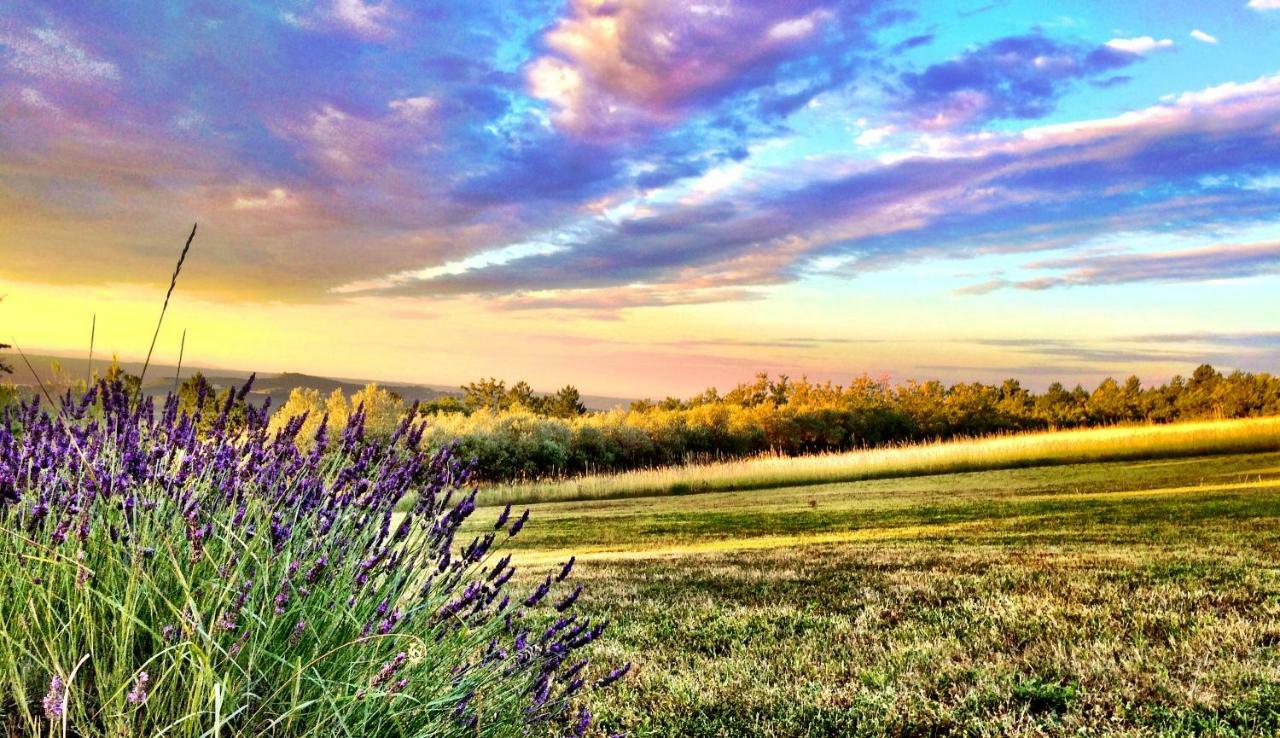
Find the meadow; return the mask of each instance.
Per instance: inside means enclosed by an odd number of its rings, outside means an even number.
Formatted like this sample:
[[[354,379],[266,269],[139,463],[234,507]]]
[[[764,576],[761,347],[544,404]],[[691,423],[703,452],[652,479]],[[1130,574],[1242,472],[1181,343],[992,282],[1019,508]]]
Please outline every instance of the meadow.
[[[0,415],[0,632],[0,735],[124,735],[570,735],[729,736],[1280,735],[1280,418],[1255,418],[1003,435],[806,456],[771,456],[519,485],[484,483],[461,443],[438,446],[423,435],[438,430],[373,386],[326,416],[269,414],[244,401],[250,387],[218,392],[193,382],[156,412],[137,404],[139,382],[109,370],[106,379],[50,416],[35,399]]]
[[[632,725],[634,735],[691,736],[1064,736],[1068,735],[1259,736],[1280,734],[1280,452],[1057,465],[690,495],[540,503],[516,550],[516,563],[538,570],[576,552],[585,611],[616,619],[612,639],[597,647],[596,658],[635,662],[635,671],[600,712],[604,721]]]
[[[685,494],[703,492],[765,489],[893,477],[1116,460],[1160,459],[1212,454],[1280,451],[1280,417],[1178,423],[1167,425],[1134,425],[1035,433],[1009,434],[930,443],[896,445],[848,452],[796,457],[772,454],[731,461],[686,464],[612,474],[602,474],[491,486],[484,491],[483,500],[496,504]]]

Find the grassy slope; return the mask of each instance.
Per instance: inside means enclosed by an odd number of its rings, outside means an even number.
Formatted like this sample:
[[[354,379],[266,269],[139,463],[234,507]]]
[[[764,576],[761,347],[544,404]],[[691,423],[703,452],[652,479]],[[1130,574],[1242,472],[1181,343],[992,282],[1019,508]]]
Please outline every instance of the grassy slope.
[[[791,458],[769,457],[604,475],[594,475],[558,481],[505,485],[486,490],[483,498],[491,503],[597,499],[760,489],[919,475],[1115,460],[1174,458],[1212,454],[1255,453],[1280,450],[1280,417],[1117,427],[1011,435]]]
[[[1280,453],[1163,461],[1072,465],[695,496],[542,504],[519,541],[519,558],[544,564],[584,551],[577,576],[589,583],[586,605],[617,620],[608,656],[636,661],[639,673],[616,694],[605,717],[626,720],[639,734],[692,736],[893,735],[1280,735]]]

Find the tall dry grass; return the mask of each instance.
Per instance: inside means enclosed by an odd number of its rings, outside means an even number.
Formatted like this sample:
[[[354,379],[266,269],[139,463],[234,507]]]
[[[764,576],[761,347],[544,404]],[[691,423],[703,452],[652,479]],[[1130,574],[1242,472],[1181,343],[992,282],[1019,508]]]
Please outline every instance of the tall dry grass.
[[[591,475],[564,480],[492,486],[481,493],[482,504],[526,503],[666,495],[775,488],[897,477],[1075,463],[1280,451],[1280,417],[1100,428],[998,436],[798,457],[764,456],[735,461],[684,465],[614,474]]]

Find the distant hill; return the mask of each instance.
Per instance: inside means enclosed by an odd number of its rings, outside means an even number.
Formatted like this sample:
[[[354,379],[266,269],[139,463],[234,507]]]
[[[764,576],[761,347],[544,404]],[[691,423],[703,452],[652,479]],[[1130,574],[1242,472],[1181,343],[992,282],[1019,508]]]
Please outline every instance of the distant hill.
[[[460,387],[450,385],[385,382],[377,380],[331,378],[292,372],[277,374],[258,374],[250,397],[257,405],[270,398],[272,407],[281,407],[294,388],[313,388],[326,395],[337,388],[350,395],[372,381],[397,393],[408,402],[427,401],[447,396],[462,397]],[[79,380],[89,376],[89,362],[84,358],[28,354],[28,358],[45,384],[58,384],[59,378]],[[251,375],[250,371],[184,365],[181,375],[184,379],[200,371],[216,388],[242,384]],[[153,363],[148,369],[145,391],[150,395],[162,396],[173,389],[176,366]],[[36,378],[15,352],[0,352],[15,371],[6,378],[17,385],[35,388],[38,384]],[[627,405],[631,400],[626,398],[584,395],[581,400],[590,410],[605,410]],[[120,365],[125,371],[137,375],[142,369],[142,362],[121,361]],[[112,361],[109,356],[94,360],[94,368],[100,370]],[[55,364],[59,367],[57,376],[52,368]]]

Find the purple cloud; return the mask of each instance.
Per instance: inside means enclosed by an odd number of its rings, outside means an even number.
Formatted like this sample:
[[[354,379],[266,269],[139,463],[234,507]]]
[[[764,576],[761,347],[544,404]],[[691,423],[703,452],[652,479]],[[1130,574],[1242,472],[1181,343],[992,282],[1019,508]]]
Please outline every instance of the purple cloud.
[[[1066,286],[1123,284],[1141,282],[1187,282],[1250,277],[1280,272],[1280,241],[1240,244],[1221,244],[1175,251],[1086,255],[1028,263],[1028,268],[1061,272],[1056,275],[1007,284],[1020,289],[1039,290]]]
[[[1069,248],[1094,234],[1119,229],[1185,229],[1264,220],[1280,202],[1280,190],[1247,188],[1242,179],[1280,168],[1280,143],[1273,131],[1280,108],[1280,77],[1267,77],[1252,83],[1215,88],[1119,118],[1047,127],[1005,136],[957,136],[946,140],[937,153],[814,180],[790,191],[759,187],[694,204],[677,203],[617,222],[601,220],[567,241],[559,251],[424,281],[402,281],[390,291],[406,294],[505,294],[527,290],[605,290],[637,282],[682,292],[692,289],[744,288],[787,282],[804,276],[816,256],[839,257],[847,261],[838,273],[851,275],[931,254],[955,256],[988,252]],[[1220,254],[1200,257],[1201,270],[1183,269],[1184,278],[1209,278],[1226,263]],[[1266,255],[1241,254],[1232,269],[1259,268]]]
[[[546,52],[527,65],[526,74],[531,94],[553,107],[552,119],[559,128],[576,135],[600,139],[624,137],[673,125],[688,116],[714,107],[732,97],[752,92],[761,96],[762,106],[774,112],[790,112],[820,91],[848,80],[855,61],[847,55],[869,46],[866,35],[872,24],[859,23],[875,3],[805,0],[783,3],[760,0],[732,4],[692,4],[676,0],[598,2],[571,0],[569,13],[546,32],[543,41]],[[800,90],[783,92],[780,87],[797,82]]]
[[[995,40],[947,61],[929,66],[922,73],[903,73],[901,103],[916,126],[931,129],[945,129],[979,124],[989,120],[1005,118],[1032,119],[1044,117],[1055,109],[1059,97],[1079,81],[1103,82],[1108,75],[1139,60],[1140,54],[1107,45],[1093,47],[1059,42],[1039,33]]]

